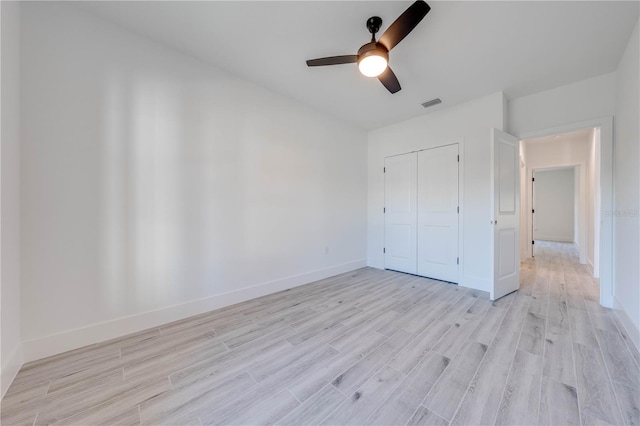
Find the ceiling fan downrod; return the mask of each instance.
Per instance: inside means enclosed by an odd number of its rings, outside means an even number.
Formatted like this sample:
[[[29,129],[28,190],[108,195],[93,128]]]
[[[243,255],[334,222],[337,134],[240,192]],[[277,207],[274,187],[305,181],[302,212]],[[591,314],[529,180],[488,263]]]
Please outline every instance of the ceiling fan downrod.
[[[372,37],[371,42],[375,42],[375,34],[380,30],[382,23],[383,22],[381,18],[377,16],[373,16],[368,19],[366,23],[366,26],[369,31],[372,35]]]

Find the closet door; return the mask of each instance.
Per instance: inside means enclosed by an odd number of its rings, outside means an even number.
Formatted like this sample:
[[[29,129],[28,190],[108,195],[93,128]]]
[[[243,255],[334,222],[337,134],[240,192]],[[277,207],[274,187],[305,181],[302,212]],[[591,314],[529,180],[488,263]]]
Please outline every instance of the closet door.
[[[458,249],[459,217],[458,208],[459,204],[458,193],[458,144],[420,151],[418,155],[418,226],[417,271],[418,275],[429,277],[455,283],[459,281]]]
[[[385,241],[384,254],[385,268],[402,272],[415,274],[417,270],[416,244],[417,208],[417,195],[416,191],[417,177],[416,171],[417,167],[417,153],[411,153],[385,158],[384,183],[385,196],[384,217],[384,237]]]

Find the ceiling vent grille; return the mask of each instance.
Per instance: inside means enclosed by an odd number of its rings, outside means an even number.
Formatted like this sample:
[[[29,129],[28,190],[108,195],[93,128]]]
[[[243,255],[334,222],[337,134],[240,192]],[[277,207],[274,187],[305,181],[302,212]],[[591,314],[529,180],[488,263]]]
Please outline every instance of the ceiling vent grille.
[[[443,102],[441,100],[440,98],[436,98],[425,102],[421,104],[424,108],[428,108],[439,104]]]

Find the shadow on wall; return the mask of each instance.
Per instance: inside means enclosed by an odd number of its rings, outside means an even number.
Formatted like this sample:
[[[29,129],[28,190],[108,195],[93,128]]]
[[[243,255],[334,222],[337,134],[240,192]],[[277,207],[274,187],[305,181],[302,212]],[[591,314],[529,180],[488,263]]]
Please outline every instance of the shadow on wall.
[[[230,292],[261,277],[274,279],[274,269],[295,271],[307,263],[296,240],[309,232],[308,223],[326,228],[326,190],[320,177],[327,172],[321,148],[305,146],[292,134],[286,134],[287,110],[279,113],[282,123],[274,122],[274,117],[264,118],[257,104],[254,111],[241,110],[208,100],[242,97],[246,89],[229,81],[212,84],[186,83],[159,75],[127,75],[123,72],[111,71],[103,96],[105,107],[99,158],[101,162],[100,255],[102,283],[99,287],[113,315],[122,315],[134,310],[151,309],[170,300],[200,297],[204,294]]]

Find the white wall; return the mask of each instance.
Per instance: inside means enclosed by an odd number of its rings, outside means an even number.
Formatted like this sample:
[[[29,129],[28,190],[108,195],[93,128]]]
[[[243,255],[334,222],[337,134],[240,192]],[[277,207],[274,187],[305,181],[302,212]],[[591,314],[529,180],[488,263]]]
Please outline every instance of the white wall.
[[[383,166],[384,157],[452,143],[461,143],[461,174],[462,179],[461,208],[461,228],[463,235],[463,245],[460,249],[461,273],[460,285],[487,291],[491,290],[491,255],[486,248],[490,246],[492,237],[490,221],[493,215],[490,203],[490,133],[491,127],[501,129],[504,125],[504,99],[501,92],[457,106],[433,112],[407,121],[372,131],[368,134],[368,220],[367,261],[370,266],[384,268],[383,248],[384,240],[383,226],[384,188]]]
[[[18,2],[1,1],[0,5],[1,51],[0,90],[1,94],[0,141],[0,194],[0,233],[1,237],[0,254],[0,353],[1,365],[0,380],[1,396],[5,393],[22,364],[22,355],[20,325],[20,186],[19,178],[20,170],[20,100],[19,96],[20,76],[20,7]]]
[[[32,359],[319,279],[365,265],[366,215],[366,134],[359,129],[233,77],[209,65],[128,32],[60,3],[25,3],[22,11],[22,91],[23,111],[22,202],[24,213],[22,224],[22,316],[25,358]]]
[[[579,199],[581,195],[580,190],[580,166],[577,166],[578,172],[574,172],[572,175],[574,179],[573,188],[573,206],[574,218],[573,216],[574,229],[573,234],[578,237],[574,238],[573,242],[579,245],[586,245],[588,239],[587,232],[582,236],[584,240],[579,240],[580,234],[580,213],[581,204],[584,205],[584,226],[586,232],[586,226],[588,214],[588,191],[585,191],[584,200]],[[584,256],[586,264],[586,253],[588,252],[588,248],[586,248]],[[587,182],[588,185],[588,176],[586,176]],[[585,164],[585,171],[587,168]]]
[[[600,165],[600,129],[596,128],[591,131],[588,142],[587,153],[587,163],[586,167],[588,183],[587,181],[587,188],[593,188],[593,191],[588,190],[586,195],[587,197],[587,262],[591,267],[595,277],[599,277],[599,247],[596,243],[599,239],[600,215],[601,210],[599,197],[600,191],[600,175],[599,171]]]
[[[598,118],[613,116],[615,111],[615,72],[596,77],[535,94],[515,99],[508,102],[508,125],[509,133],[522,137],[526,133]]]
[[[640,199],[639,172],[638,168],[640,137],[639,127],[640,115],[639,101],[640,85],[640,60],[639,23],[637,23],[620,62],[616,74],[617,87],[616,92],[616,105],[614,165],[614,236],[615,251],[614,264],[614,284],[615,306],[623,311],[621,317],[626,324],[629,332],[638,347],[640,347],[640,279],[639,259],[640,255],[640,226],[639,219]]]
[[[530,213],[527,209],[528,204],[527,197],[528,192],[527,188],[531,183],[527,177],[527,165],[526,144],[522,139],[519,143],[520,153],[520,233],[520,262],[524,261],[529,255],[529,249],[531,244],[528,235],[529,235],[527,227],[527,218]]]
[[[587,144],[587,160],[586,164],[587,186],[591,188],[595,188],[595,140],[594,141],[596,129],[592,129]],[[595,192],[588,191],[586,195],[586,224],[588,230],[594,228],[594,212]],[[594,231],[590,232],[587,232],[587,254],[587,263],[593,268],[594,250]]]
[[[575,218],[576,207],[575,186],[575,169],[571,168],[565,169],[542,170],[534,173],[535,179],[534,204],[535,211],[534,218],[534,240],[541,240],[567,242],[574,242],[574,227],[577,222]]]

